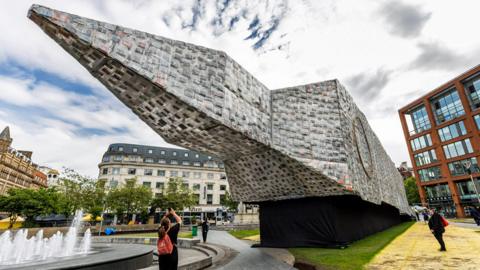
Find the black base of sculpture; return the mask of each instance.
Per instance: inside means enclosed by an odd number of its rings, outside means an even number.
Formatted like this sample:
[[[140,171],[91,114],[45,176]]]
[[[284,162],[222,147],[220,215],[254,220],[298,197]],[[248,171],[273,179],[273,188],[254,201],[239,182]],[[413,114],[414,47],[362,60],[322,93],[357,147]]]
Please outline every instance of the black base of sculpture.
[[[347,245],[352,242],[400,223],[406,219],[400,215],[397,208],[386,204],[376,205],[365,201],[356,196],[333,196],[329,197],[310,198],[265,202],[260,203],[260,221],[261,247],[339,247]]]

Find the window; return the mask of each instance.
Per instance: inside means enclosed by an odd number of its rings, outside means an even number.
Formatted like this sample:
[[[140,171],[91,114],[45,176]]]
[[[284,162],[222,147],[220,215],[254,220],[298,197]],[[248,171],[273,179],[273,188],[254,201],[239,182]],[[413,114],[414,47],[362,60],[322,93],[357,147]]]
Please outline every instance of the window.
[[[226,189],[226,185],[220,185],[220,189],[221,191],[225,191]]]
[[[211,194],[207,194],[207,204],[211,205],[212,203],[213,205],[213,195]]]
[[[103,168],[102,171],[103,176],[104,175],[108,174],[108,168]],[[50,178],[50,175],[49,176]]]
[[[152,176],[153,174],[153,170],[151,169],[145,169],[144,171],[144,175],[148,176]]]
[[[118,151],[122,152],[124,149],[122,146],[119,146],[118,149]]]
[[[153,163],[154,162],[153,158],[145,158],[144,161],[146,163]]]
[[[138,148],[134,148],[132,149],[133,153],[137,153],[138,152]]]
[[[470,139],[466,139],[462,141],[458,141],[447,145],[442,146],[445,153],[445,155],[447,159],[452,158],[459,156],[464,155],[468,153],[472,153],[473,149],[470,142]]]
[[[208,162],[204,163],[204,166],[207,167],[211,168],[216,167],[216,166],[215,162],[211,161],[206,161]]]
[[[158,163],[163,164],[167,163],[166,162],[166,160],[164,159],[160,159],[159,158]]]
[[[213,190],[213,188],[214,184],[207,184],[207,190]]]
[[[158,176],[165,176],[166,174],[165,175],[165,170],[158,170],[157,173]]]
[[[182,161],[182,165],[189,166],[190,164],[190,162],[188,161]]]
[[[429,181],[438,179],[442,177],[440,171],[440,167],[436,166],[434,167],[432,167],[424,169],[418,170],[418,174],[421,181],[423,182],[427,182]]]
[[[142,183],[144,187],[152,188],[151,187],[151,182],[145,181],[147,182],[144,182]]]
[[[170,171],[170,176],[173,177],[177,177],[178,176],[178,172],[176,171]]]
[[[212,173],[207,173],[207,178],[209,179],[213,179],[214,178],[214,174]]]
[[[174,156],[178,155],[177,154],[177,152],[173,151],[172,154]]]
[[[196,190],[200,190],[200,184],[193,184],[193,190],[198,191]]]
[[[437,157],[434,149],[431,150],[419,153],[414,155],[415,161],[417,166],[420,166],[432,163],[433,162],[437,161]]]
[[[161,150],[160,153],[161,155],[165,155],[165,151],[163,150]]]
[[[156,184],[156,188],[159,189],[164,189],[164,183],[162,182],[157,182]]]
[[[480,90],[480,76],[478,76],[465,83],[465,87],[466,91],[472,110],[474,110],[480,107],[480,96],[479,98]]]
[[[178,161],[176,160],[171,160],[171,162],[170,163],[174,165],[178,164]]]
[[[226,204],[225,203],[226,196],[223,194],[222,193],[219,197],[220,201],[220,204],[222,205]]]
[[[103,162],[109,162],[110,160],[110,156],[104,156],[103,158]]]
[[[199,154],[195,154],[195,158],[199,159],[197,158],[199,158]]]
[[[182,177],[185,178],[190,178],[190,172],[186,171],[182,171]]]
[[[426,192],[429,200],[437,200],[442,198],[451,197],[451,195],[450,190],[447,184],[440,184],[442,185],[429,186],[425,187]]]
[[[184,153],[184,157],[188,157],[190,155],[187,153],[188,152]]]
[[[148,154],[153,154],[153,149],[148,149],[147,153],[148,151]]]
[[[438,133],[442,142],[467,134],[467,132],[463,121],[459,121],[459,122],[453,124],[445,127],[438,130]]]
[[[449,169],[452,176],[464,175],[472,173],[476,173],[480,172],[476,158],[469,158],[471,159],[467,159],[453,162],[449,163],[448,164]],[[465,168],[464,164],[469,162],[470,164],[470,171],[469,171]]]
[[[112,170],[112,174],[116,175],[120,174],[120,168],[113,168]]]
[[[480,115],[475,115],[474,118],[477,128],[478,129],[480,129]]]
[[[128,170],[128,174],[131,175],[135,175],[136,173],[136,169],[134,168],[129,168]]]
[[[202,177],[202,173],[200,172],[194,172],[193,174],[193,178],[198,179],[200,179]]]
[[[111,180],[110,183],[110,187],[112,188],[116,188],[118,185],[118,181],[114,180]]]
[[[201,166],[201,163],[199,162],[194,162],[193,165],[196,166]]]
[[[118,156],[114,156],[114,161],[122,161],[122,156],[116,155]]]
[[[219,162],[218,165],[218,167],[223,169],[224,167],[224,163],[223,162]]]
[[[182,186],[184,189],[189,189],[189,184],[187,183],[183,183]]]
[[[439,97],[434,99],[431,103],[432,103],[433,109],[437,124],[443,123],[444,122],[455,118],[464,114],[464,109],[460,99],[458,93],[454,87],[446,93]]]
[[[411,113],[411,117],[414,127],[414,129],[415,133],[419,133],[425,130],[427,130],[431,128],[431,124],[427,114],[426,109],[424,106],[420,106]]]
[[[222,180],[226,180],[227,179],[225,174],[221,173],[223,174],[220,174],[220,179]]]
[[[194,200],[198,206],[200,203],[200,194],[193,194]]]
[[[469,181],[459,182],[455,184],[457,184],[458,192],[460,196],[460,198],[464,200],[473,199],[477,199],[475,188],[472,181],[470,179]],[[477,184],[478,186],[479,182],[478,178],[474,181],[478,183]]]

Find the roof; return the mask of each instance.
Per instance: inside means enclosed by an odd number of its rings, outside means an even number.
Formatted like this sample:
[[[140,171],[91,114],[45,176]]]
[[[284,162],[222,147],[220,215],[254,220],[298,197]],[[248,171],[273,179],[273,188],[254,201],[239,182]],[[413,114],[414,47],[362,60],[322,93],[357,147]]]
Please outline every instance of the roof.
[[[7,140],[11,140],[9,127],[7,125],[2,132],[0,134],[0,139]]]
[[[212,156],[200,153],[200,152],[182,149],[162,147],[142,145],[119,143],[111,144],[108,149],[103,156],[118,155],[137,155],[143,158],[152,158],[154,163],[156,163],[160,160],[165,160],[168,165],[171,160],[178,160],[180,165],[182,161],[189,161],[191,165],[194,162],[201,162],[202,166],[206,161],[211,161],[222,162],[219,158]],[[151,153],[148,151],[151,150]]]

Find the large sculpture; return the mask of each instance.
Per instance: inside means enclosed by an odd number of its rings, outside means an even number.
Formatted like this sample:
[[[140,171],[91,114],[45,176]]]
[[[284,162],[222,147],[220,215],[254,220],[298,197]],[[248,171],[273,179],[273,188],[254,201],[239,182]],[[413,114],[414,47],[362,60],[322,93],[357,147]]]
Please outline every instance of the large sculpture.
[[[169,143],[215,155],[224,161],[233,197],[237,200],[261,205],[261,244],[269,246],[329,245],[343,244],[398,223],[401,215],[409,212],[401,177],[365,118],[343,86],[336,80],[275,90],[270,90],[223,52],[170,39],[34,5],[27,15],[137,115]],[[290,230],[297,231],[295,236],[284,237]],[[294,223],[287,231],[284,222]]]

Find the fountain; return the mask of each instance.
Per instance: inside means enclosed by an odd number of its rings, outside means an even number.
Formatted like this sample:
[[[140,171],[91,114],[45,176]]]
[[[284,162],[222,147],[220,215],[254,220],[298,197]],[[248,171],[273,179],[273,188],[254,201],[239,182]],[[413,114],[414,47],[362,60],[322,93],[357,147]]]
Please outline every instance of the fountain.
[[[86,230],[83,238],[80,242],[77,236],[79,232],[83,215],[83,211],[77,211],[74,219],[65,237],[60,231],[49,238],[43,238],[43,230],[39,230],[35,237],[28,238],[28,229],[19,230],[14,236],[11,231],[7,231],[0,235],[0,265],[22,264],[32,261],[45,260],[52,258],[66,257],[75,255],[86,254],[90,253],[91,241],[91,236],[90,229]]]

